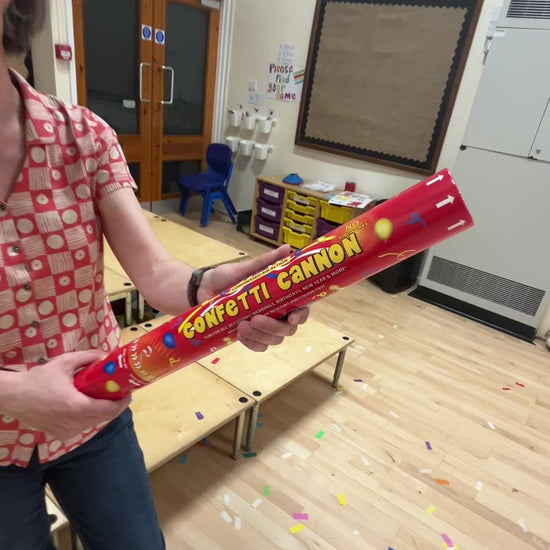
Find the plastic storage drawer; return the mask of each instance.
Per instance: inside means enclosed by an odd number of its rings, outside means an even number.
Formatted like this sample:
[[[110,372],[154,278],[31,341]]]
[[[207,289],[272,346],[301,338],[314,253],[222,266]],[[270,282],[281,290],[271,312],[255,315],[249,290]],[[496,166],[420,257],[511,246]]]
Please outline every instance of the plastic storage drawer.
[[[260,216],[256,215],[254,220],[255,232],[259,235],[261,235],[272,240],[277,241],[279,237],[279,233],[280,223],[271,221],[265,219]]]
[[[270,203],[259,197],[257,199],[257,212],[262,218],[273,221],[280,222],[281,218],[282,210],[282,204],[276,204]]]
[[[351,219],[352,219],[354,213],[352,209],[348,207],[344,206],[334,205],[327,202],[328,201],[320,200],[321,208],[321,217],[328,221],[336,223],[341,224],[345,223]]]
[[[285,217],[283,220],[284,227],[287,227],[297,233],[302,234],[312,235],[312,225],[301,224],[291,219]]]
[[[301,214],[290,209],[286,208],[285,211],[285,216],[291,220],[295,221],[301,224],[309,225],[313,226],[314,217],[309,215]]]
[[[317,209],[313,206],[306,206],[298,203],[291,199],[287,199],[287,207],[290,209],[302,214],[310,216],[314,216]]]
[[[290,244],[293,247],[299,249],[311,242],[311,235],[297,233],[288,227],[283,227],[283,234],[284,232],[283,242]]]
[[[293,191],[288,191],[288,198],[292,200],[296,203],[302,206],[308,206],[317,207],[318,199],[314,197],[300,194]]]
[[[341,224],[330,222],[322,218],[318,218],[317,221],[316,233],[316,237],[324,235],[328,233],[339,226]]]
[[[284,200],[284,188],[273,185],[259,180],[259,197],[266,201],[271,203],[282,204]]]

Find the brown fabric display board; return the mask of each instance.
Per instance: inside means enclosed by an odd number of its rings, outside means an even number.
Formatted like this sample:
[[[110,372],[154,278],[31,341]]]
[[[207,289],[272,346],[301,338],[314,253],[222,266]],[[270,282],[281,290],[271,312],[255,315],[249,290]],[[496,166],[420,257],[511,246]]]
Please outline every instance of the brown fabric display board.
[[[403,3],[365,0],[318,0],[310,44],[296,138],[296,144],[402,168],[425,174],[434,172],[483,0],[433,0]]]

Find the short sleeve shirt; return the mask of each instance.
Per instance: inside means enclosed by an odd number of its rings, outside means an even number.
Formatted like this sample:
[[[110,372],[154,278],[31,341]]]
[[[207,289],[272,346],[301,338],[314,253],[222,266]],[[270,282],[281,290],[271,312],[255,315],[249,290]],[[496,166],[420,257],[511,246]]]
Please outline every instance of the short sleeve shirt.
[[[21,172],[6,202],[0,204],[0,369],[18,371],[34,368],[63,353],[94,348],[108,353],[118,346],[120,331],[108,300],[103,279],[103,236],[98,201],[110,193],[135,185],[114,132],[105,122],[85,108],[68,105],[54,98],[38,93],[17,73],[11,72],[12,81],[19,90],[24,103],[27,152]],[[95,435],[101,427],[92,428],[69,441],[61,442],[0,412],[0,466],[15,464],[25,468],[37,446],[40,462],[51,461],[72,450]]]

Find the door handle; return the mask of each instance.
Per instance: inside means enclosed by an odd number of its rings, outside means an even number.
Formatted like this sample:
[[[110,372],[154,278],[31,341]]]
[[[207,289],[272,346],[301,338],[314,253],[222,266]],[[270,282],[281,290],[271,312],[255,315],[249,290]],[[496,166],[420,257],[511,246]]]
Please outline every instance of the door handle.
[[[141,102],[146,103],[150,103],[152,99],[145,99],[143,96],[143,67],[146,66],[152,67],[150,63],[141,62],[139,66],[139,97]]]
[[[161,100],[160,103],[164,105],[170,105],[173,103],[174,97],[174,70],[172,67],[163,65],[161,68],[164,71],[168,71],[171,75],[170,96],[169,100]]]

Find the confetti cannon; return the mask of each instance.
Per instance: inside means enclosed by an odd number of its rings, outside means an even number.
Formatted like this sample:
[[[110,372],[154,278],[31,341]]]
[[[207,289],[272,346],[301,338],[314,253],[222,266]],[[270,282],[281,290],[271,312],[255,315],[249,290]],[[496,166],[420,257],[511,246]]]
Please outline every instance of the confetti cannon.
[[[111,353],[101,360],[91,364],[76,374],[75,385],[83,393],[96,398],[117,399],[213,352],[233,342],[240,322],[260,313],[280,319],[293,310],[314,302],[400,262],[472,226],[473,222],[450,173],[446,169],[439,172],[335,229],[265,269]]]

